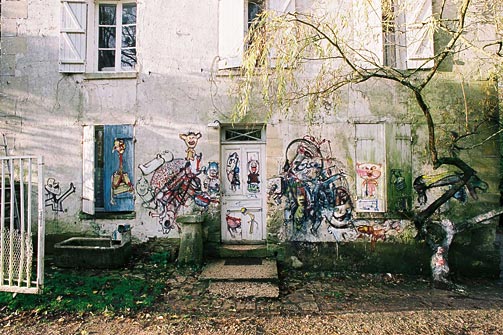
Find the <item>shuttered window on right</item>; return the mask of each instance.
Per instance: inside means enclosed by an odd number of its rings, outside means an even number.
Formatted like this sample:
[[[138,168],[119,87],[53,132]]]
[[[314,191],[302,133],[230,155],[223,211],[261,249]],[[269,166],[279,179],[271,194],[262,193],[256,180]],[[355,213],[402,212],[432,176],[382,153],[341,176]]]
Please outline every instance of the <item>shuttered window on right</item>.
[[[359,65],[364,68],[374,68],[380,66],[387,66],[398,69],[407,70],[431,68],[434,64],[434,46],[433,42],[434,26],[432,20],[432,0],[367,0],[355,2],[353,8],[355,43],[355,50],[358,50],[357,60]]]
[[[411,209],[412,197],[412,141],[410,124],[359,123],[355,125],[355,170],[356,174],[355,183],[356,188],[355,201],[355,212],[367,212],[382,213],[386,212],[397,213],[403,213]]]

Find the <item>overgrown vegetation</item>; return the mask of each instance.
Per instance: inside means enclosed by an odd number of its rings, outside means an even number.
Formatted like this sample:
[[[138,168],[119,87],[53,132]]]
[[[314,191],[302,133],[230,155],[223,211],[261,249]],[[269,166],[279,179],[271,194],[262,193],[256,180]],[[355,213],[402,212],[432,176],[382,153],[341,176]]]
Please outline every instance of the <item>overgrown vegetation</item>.
[[[139,263],[137,259],[124,269],[116,270],[67,269],[52,267],[46,269],[44,292],[39,295],[12,294],[0,291],[0,312],[20,312],[25,311],[40,314],[56,315],[66,313],[72,313],[83,314],[87,313],[126,314],[137,312],[152,307],[157,300],[162,294],[165,287],[165,281],[174,270],[174,265],[168,262],[168,253],[153,253]]]

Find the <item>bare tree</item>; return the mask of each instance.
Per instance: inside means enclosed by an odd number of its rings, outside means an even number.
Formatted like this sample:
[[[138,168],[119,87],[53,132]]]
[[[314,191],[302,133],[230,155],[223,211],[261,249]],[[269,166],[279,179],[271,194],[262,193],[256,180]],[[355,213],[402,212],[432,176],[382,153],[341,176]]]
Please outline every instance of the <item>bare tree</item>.
[[[460,157],[460,151],[472,149],[496,137],[499,131],[494,133],[478,144],[464,145],[465,139],[477,133],[479,125],[488,120],[480,121],[461,134],[454,130],[450,132],[450,143],[443,141],[439,148],[434,111],[430,108],[425,94],[425,90],[446,61],[457,53],[468,50],[485,55],[485,67],[489,65],[495,76],[501,74],[501,41],[496,40],[482,44],[468,38],[472,22],[481,20],[494,26],[502,25],[495,13],[501,6],[501,1],[483,1],[488,12],[478,17],[468,16],[481,8],[470,10],[474,5],[470,0],[455,1],[457,12],[452,14],[453,5],[444,0],[439,5],[437,10],[425,20],[415,23],[417,42],[409,36],[406,42],[403,36],[406,27],[399,20],[412,9],[400,4],[417,2],[390,0],[380,1],[380,12],[374,9],[375,0],[353,2],[352,6],[363,6],[349,16],[343,9],[333,8],[328,11],[313,7],[303,13],[282,14],[264,11],[249,29],[247,47],[241,72],[236,83],[238,101],[233,116],[235,122],[245,117],[257,93],[269,108],[269,117],[276,108],[286,114],[293,103],[304,102],[307,116],[316,114],[323,104],[334,99],[341,88],[350,85],[358,85],[370,80],[385,80],[397,83],[410,92],[422,113],[428,132],[428,152],[430,164],[436,169],[442,166],[454,167],[459,171],[437,185],[450,185],[445,192],[432,202],[410,215],[418,232],[418,237],[425,240],[433,250],[431,264],[434,282],[440,286],[449,286],[448,250],[455,234],[483,223],[503,213],[503,208],[498,208],[464,221],[455,223],[438,210],[461,190],[467,188],[473,197],[477,197],[477,190],[485,190],[488,185],[477,176],[476,170]],[[404,52],[404,43],[419,43],[420,34],[436,34],[444,36],[442,46],[428,57],[417,60],[413,69],[405,67],[394,56]],[[373,49],[371,44],[377,35],[383,37],[384,52]],[[413,186],[419,194],[426,192],[426,187],[420,179],[416,179]],[[433,238],[434,226],[441,228],[443,238]]]

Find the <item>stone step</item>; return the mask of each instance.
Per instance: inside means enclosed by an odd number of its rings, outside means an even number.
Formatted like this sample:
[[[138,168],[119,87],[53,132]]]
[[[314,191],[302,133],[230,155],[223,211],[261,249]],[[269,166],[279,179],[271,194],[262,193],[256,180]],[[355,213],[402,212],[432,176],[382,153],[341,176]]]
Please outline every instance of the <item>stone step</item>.
[[[208,288],[209,293],[221,296],[225,298],[237,297],[240,298],[253,297],[276,298],[279,296],[279,288],[277,284],[273,283],[262,282],[240,281],[233,281],[231,282],[213,282],[209,283]]]
[[[221,259],[213,261],[207,264],[198,279],[202,281],[208,281],[208,292],[225,297],[268,297],[273,298],[279,296],[278,277],[277,264],[275,260],[256,258],[244,258],[240,259],[233,258],[229,259]]]
[[[267,246],[264,244],[251,245],[249,244],[225,244],[220,246],[219,250],[219,254],[221,258],[231,258],[254,257],[259,257],[264,258],[270,256],[268,253]]]

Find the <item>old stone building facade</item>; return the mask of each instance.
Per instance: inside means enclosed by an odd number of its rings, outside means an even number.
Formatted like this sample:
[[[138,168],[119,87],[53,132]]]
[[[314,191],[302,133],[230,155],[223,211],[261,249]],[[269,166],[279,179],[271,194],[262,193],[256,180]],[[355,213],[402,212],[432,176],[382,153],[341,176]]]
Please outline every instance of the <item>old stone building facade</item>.
[[[177,215],[202,211],[206,216],[204,227],[207,255],[216,255],[221,244],[246,243],[266,245],[271,255],[284,258],[295,253],[306,263],[336,265],[336,242],[355,242],[344,251],[354,260],[367,254],[390,255],[395,270],[402,271],[404,261],[420,268],[415,259],[422,249],[414,240],[414,227],[403,213],[419,207],[436,197],[430,190],[417,195],[412,182],[422,175],[429,186],[454,172],[434,169],[428,161],[426,125],[411,93],[396,83],[375,79],[340,90],[338,100],[308,120],[300,104],[287,115],[277,113],[266,120],[267,110],[258,104],[246,118],[237,122],[231,118],[235,99],[229,91],[236,79],[233,69],[241,66],[247,22],[262,7],[280,12],[310,11],[311,2],[305,0],[275,1],[213,0],[173,2],[165,0],[10,0],[2,1],[1,40],[2,44],[1,73],[0,131],[6,135],[9,155],[43,155],[45,160],[46,234],[111,234],[119,224],[130,224],[135,241],[178,236]],[[478,142],[499,130],[497,85],[478,54],[461,51],[446,63],[426,91],[430,106],[443,112],[438,119],[440,140],[445,142],[451,130],[461,132],[466,123],[488,118],[495,123],[481,126]],[[477,171],[482,183],[477,190],[478,201],[465,194],[449,202],[467,217],[498,205],[501,156],[497,135],[464,156]],[[392,54],[379,37],[380,60],[405,69],[418,68],[417,53],[422,57],[434,56],[442,37],[429,35],[419,49],[402,51]],[[480,247],[479,266],[494,269],[493,258],[481,258],[480,254],[494,255],[494,224],[462,237],[460,243],[473,250]],[[327,10],[341,7],[353,14],[352,29],[359,29],[353,1],[321,1]],[[470,32],[481,40],[497,40],[497,31],[490,21]],[[441,2],[423,0],[419,2],[430,16],[439,8]],[[381,24],[371,33],[384,34]],[[379,8],[381,1],[370,1]],[[383,263],[383,269],[394,268]]]

